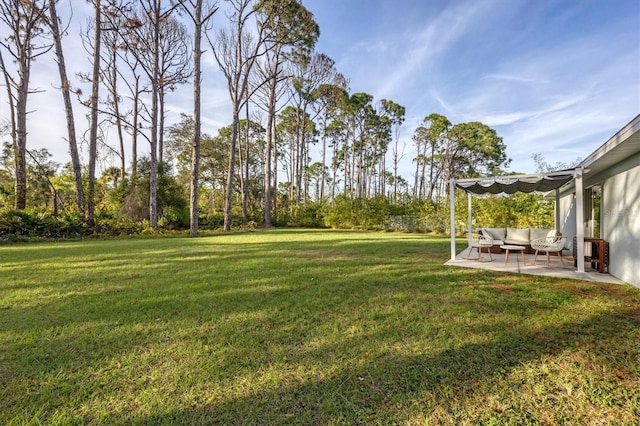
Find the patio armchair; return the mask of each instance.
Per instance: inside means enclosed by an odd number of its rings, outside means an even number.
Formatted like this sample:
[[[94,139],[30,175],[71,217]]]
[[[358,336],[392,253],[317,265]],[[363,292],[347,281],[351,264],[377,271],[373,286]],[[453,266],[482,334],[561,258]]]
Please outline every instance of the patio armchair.
[[[489,256],[491,261],[493,261],[491,250],[491,247],[494,245],[493,238],[482,233],[472,232],[467,234],[467,238],[469,246],[469,252],[466,259],[471,259],[471,254],[474,248],[478,251],[478,257],[474,259],[481,261],[482,250],[485,249]]]
[[[531,241],[531,246],[534,251],[535,249],[534,261],[533,259],[532,265],[536,265],[537,256],[540,251],[546,253],[547,259],[547,266],[550,266],[550,254],[554,254],[558,256],[563,266],[566,266],[562,257],[562,251],[564,248],[566,241],[566,237],[555,236],[557,237],[549,237],[541,239],[538,239]]]

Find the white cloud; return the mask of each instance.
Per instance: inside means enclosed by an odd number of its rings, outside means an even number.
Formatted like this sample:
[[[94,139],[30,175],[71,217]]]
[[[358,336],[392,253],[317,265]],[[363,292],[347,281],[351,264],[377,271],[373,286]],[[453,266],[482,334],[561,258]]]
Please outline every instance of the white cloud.
[[[391,73],[384,76],[382,85],[376,91],[377,97],[388,97],[397,92],[405,85],[410,78],[430,67],[431,63],[441,54],[449,49],[451,44],[462,37],[469,29],[473,27],[476,21],[484,19],[490,10],[490,3],[474,1],[461,3],[455,6],[445,9],[422,29],[412,34],[413,29],[406,31],[401,39],[397,40],[397,49],[401,49],[405,53],[399,62],[391,64]]]
[[[542,80],[538,78],[519,75],[494,74],[489,74],[483,78],[492,79],[504,81],[512,81],[525,83],[529,83],[540,84],[549,83],[549,80]]]
[[[563,44],[534,51],[523,51],[495,64],[494,70],[478,78],[471,89],[462,93],[453,89],[432,91],[432,96],[450,116],[451,121],[466,121],[477,120],[496,128],[508,146],[508,153],[514,160],[512,168],[519,171],[532,171],[531,153],[538,152],[556,161],[569,162],[580,156],[584,157],[605,141],[608,136],[617,130],[640,111],[640,58],[637,45],[629,42],[613,45],[610,38],[588,35]]]

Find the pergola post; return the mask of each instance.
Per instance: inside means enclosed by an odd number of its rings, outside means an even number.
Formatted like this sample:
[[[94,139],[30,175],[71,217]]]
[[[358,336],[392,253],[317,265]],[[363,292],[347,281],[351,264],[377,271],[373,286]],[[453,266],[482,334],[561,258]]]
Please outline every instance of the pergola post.
[[[576,222],[576,242],[577,246],[576,249],[577,257],[576,262],[577,268],[576,272],[581,273],[585,273],[584,262],[584,201],[583,168],[578,166],[575,170],[575,192],[576,196],[575,200]]]
[[[455,179],[450,179],[450,222],[451,244],[451,261],[455,260],[456,256],[456,246],[455,241],[456,237],[455,232]]]
[[[468,231],[469,233],[473,232],[472,213],[472,195],[471,193],[467,193],[468,199]]]
[[[560,193],[559,189],[555,189],[554,210],[554,228],[557,230],[561,229],[560,228]]]

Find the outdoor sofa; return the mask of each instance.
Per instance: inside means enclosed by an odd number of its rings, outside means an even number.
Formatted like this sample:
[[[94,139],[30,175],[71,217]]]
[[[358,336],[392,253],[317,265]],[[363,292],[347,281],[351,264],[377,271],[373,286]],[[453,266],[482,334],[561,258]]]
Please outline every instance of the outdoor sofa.
[[[479,232],[485,236],[493,239],[493,244],[490,250],[493,253],[501,253],[500,245],[517,245],[525,247],[525,252],[532,255],[535,251],[531,246],[531,241],[541,239],[552,238],[562,235],[555,229],[527,228],[515,228],[507,227],[505,228],[480,228]]]

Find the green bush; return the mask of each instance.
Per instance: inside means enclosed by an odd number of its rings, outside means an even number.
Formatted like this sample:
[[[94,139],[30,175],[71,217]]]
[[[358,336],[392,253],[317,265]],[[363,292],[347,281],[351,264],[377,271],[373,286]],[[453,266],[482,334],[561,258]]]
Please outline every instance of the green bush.
[[[292,226],[293,222],[292,216],[289,214],[285,212],[279,212],[272,215],[272,225],[275,227],[281,227]]]
[[[293,216],[290,220],[290,225],[314,228],[325,227],[324,214],[326,209],[323,203],[315,202],[308,202],[296,209]]]
[[[8,240],[13,238],[11,237],[28,236],[30,232],[30,224],[31,220],[27,213],[23,211],[9,210],[11,211],[4,212],[0,217],[0,238],[3,240]]]
[[[328,206],[327,211],[324,216],[325,224],[330,227],[335,228],[342,228],[346,229],[353,228],[355,225],[354,215],[352,209],[351,200],[344,196],[340,195],[335,198],[330,206]]]
[[[50,212],[43,211],[21,210],[8,210],[0,213],[0,239],[7,241],[25,240],[47,238],[77,238],[83,235],[87,232],[87,227],[80,215],[72,213],[65,213],[55,218]]]
[[[88,230],[88,227],[86,223],[82,214],[75,212],[71,213],[67,213],[57,217],[61,234],[67,238],[78,238],[86,234]]]
[[[333,203],[324,205],[321,211],[324,219],[324,225],[334,228],[349,229],[381,229],[385,220],[391,210],[389,202],[382,197],[375,197],[370,199],[360,198],[350,199],[344,196],[338,196],[333,201]]]
[[[198,224],[199,228],[204,229],[216,229],[222,227],[224,223],[224,214],[220,212],[201,214],[198,219]]]
[[[96,216],[94,226],[90,227],[80,213],[64,213],[56,217],[49,212],[43,212],[24,210],[9,210],[0,213],[0,239],[4,241],[26,241],[36,239],[73,239],[93,235],[106,235],[111,236],[136,234],[141,232],[142,228],[141,224],[125,217],[118,217],[104,213]]]
[[[389,201],[384,197],[378,196],[370,199],[362,199],[363,203],[359,221],[364,229],[375,230],[382,229],[383,223],[386,217],[390,214],[391,210]]]
[[[550,228],[554,226],[554,202],[548,199],[544,199],[541,195],[517,193],[507,197],[501,196],[492,196],[482,199],[473,198],[473,218],[477,226],[494,227],[531,227]]]
[[[171,205],[163,209],[162,215],[159,219],[158,223],[160,228],[171,229],[184,229],[189,227],[190,219],[189,210],[184,208],[186,206]]]
[[[122,216],[103,214],[105,215],[96,216],[96,224],[92,231],[93,235],[100,235],[117,236],[132,235],[141,233],[144,227],[142,222],[137,222],[126,216]]]

